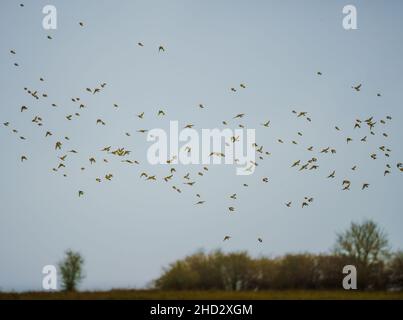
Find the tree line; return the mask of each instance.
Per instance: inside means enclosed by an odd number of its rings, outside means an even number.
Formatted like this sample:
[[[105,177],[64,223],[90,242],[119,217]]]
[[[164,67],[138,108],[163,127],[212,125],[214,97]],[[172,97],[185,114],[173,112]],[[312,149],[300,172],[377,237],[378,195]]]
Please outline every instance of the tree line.
[[[263,257],[253,258],[245,252],[225,253],[219,250],[208,253],[201,251],[174,262],[164,269],[162,275],[154,281],[154,288],[162,290],[272,290],[295,289],[342,289],[342,282],[345,275],[342,271],[345,265],[354,265],[357,270],[357,276],[358,290],[403,290],[403,251],[391,252],[387,235],[376,223],[370,220],[366,220],[361,223],[351,223],[349,229],[337,235],[335,246],[330,253],[322,254],[312,254],[308,253],[290,254],[274,258]]]
[[[223,253],[220,249],[209,253],[201,251],[174,262],[164,269],[162,275],[157,279],[153,281],[153,288],[161,290],[225,290],[229,291],[244,290],[320,289],[342,289],[342,281],[346,275],[342,272],[344,267],[348,265],[356,266],[358,289],[363,290],[403,290],[403,251],[391,252],[387,235],[373,220],[366,220],[361,223],[351,223],[350,227],[344,232],[337,234],[336,242],[331,253],[321,254],[302,253],[296,254],[287,254],[283,256],[272,258],[265,257],[253,258],[246,252]],[[80,253],[69,250],[65,252],[65,257],[59,264],[59,270],[62,279],[61,288],[66,291],[76,291],[84,276],[83,266],[84,260]]]

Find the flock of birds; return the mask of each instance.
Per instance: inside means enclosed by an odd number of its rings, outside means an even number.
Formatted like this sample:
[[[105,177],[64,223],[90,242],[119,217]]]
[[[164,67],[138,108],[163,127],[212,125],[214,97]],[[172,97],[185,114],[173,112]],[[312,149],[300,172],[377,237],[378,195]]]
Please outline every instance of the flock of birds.
[[[167,184],[177,193],[182,193],[181,185],[194,188],[197,182],[196,177],[204,177],[209,171],[208,166],[204,166],[193,176],[189,173],[184,174],[177,183],[170,185],[170,182],[177,178],[178,174],[176,167],[172,166],[164,177],[159,177],[155,174],[139,170],[139,178],[149,182],[160,180]],[[98,151],[102,153],[101,160],[93,155],[88,158],[88,165],[95,165],[99,162],[109,163],[112,156],[124,163],[141,167],[140,161],[129,157],[132,152],[124,147],[103,146]],[[69,136],[58,136],[52,141],[58,162],[51,170],[67,177],[65,170],[69,159],[79,152],[75,149],[66,149],[64,145],[65,141],[70,141]],[[327,147],[317,149],[313,146],[307,146],[306,151],[311,154],[318,154],[310,156],[308,160],[298,159],[289,164],[291,169],[301,171],[310,171],[319,169],[318,155],[328,153],[333,154],[337,152],[335,148]],[[360,129],[367,126],[368,132],[362,136],[358,143],[366,143],[369,135],[376,135],[375,128],[385,125],[393,119],[389,115],[382,119],[375,119],[371,116],[365,119],[356,119],[353,125],[353,129]],[[77,112],[65,115],[65,122],[80,118],[80,112],[88,107],[83,101],[82,97],[75,96],[70,99],[77,106]],[[23,105],[19,108],[21,114],[31,113],[32,125],[44,128],[44,122],[42,116],[35,114],[31,107]],[[381,145],[372,153],[367,156],[374,161],[383,154],[384,158],[390,158],[392,151],[388,146]],[[24,87],[24,92],[32,97],[34,101],[45,101],[49,99],[49,95],[36,89]],[[102,93],[107,87],[107,83],[102,82],[97,86],[83,88],[83,94],[91,96]],[[263,145],[253,144],[256,151],[257,158],[262,161],[273,154],[264,149]],[[291,110],[291,114],[310,123],[312,119],[308,112]],[[99,183],[106,181],[111,181],[114,177],[113,173],[108,172],[102,177],[95,177],[95,181]],[[314,201],[313,196],[305,196],[300,203],[301,208],[310,206]],[[353,185],[350,180],[342,178],[340,189],[347,192]],[[235,94],[240,90],[247,90],[247,84],[241,83],[235,87],[229,87],[229,92]],[[206,202],[199,193],[195,193],[196,200],[194,202],[194,206],[203,206]],[[15,128],[9,120],[2,124],[16,135],[20,132]],[[45,139],[50,139],[55,135],[48,126],[43,133]],[[384,176],[391,174],[393,167],[387,162],[383,170]],[[225,157],[225,153],[220,150],[210,152],[210,157]],[[98,118],[94,122],[94,126],[106,126],[108,121]],[[250,171],[258,166],[257,162],[251,160],[245,170]],[[241,121],[247,114],[241,113],[231,117],[233,121]],[[140,122],[145,120],[146,111],[142,111],[135,115]],[[337,175],[336,169],[326,175],[326,179],[335,179]],[[362,84],[352,85],[351,89],[359,93],[362,89]],[[272,122],[268,120],[260,124],[263,128],[270,128]],[[156,117],[164,117],[168,113],[164,110],[158,110]],[[239,136],[233,136],[226,144],[239,142]],[[19,56],[15,49],[10,49],[10,55],[15,59]],[[166,52],[165,46],[160,45],[157,50],[160,55]],[[21,162],[29,161],[29,156],[23,153],[20,157]],[[344,137],[346,145],[355,142],[352,137]],[[228,196],[234,204],[237,199],[237,192]],[[370,187],[370,183],[364,181],[360,187],[363,190]],[[137,129],[137,134],[144,134],[149,131],[141,127]],[[403,172],[403,164],[399,162],[395,165],[398,171]],[[236,207],[232,205],[227,209],[230,214],[236,212]],[[77,194],[80,198],[85,196],[85,190],[78,190]],[[289,208],[294,204],[291,200],[283,204]],[[269,183],[269,177],[263,177],[260,182]],[[189,123],[183,128],[193,128],[195,124]],[[231,239],[231,235],[225,235],[223,242]],[[245,128],[244,124],[236,122],[238,128]],[[176,158],[167,160],[168,165],[172,164]],[[19,135],[19,140],[28,140],[25,136]],[[342,132],[341,128],[335,125],[334,130]],[[284,144],[284,139],[277,139],[277,143]],[[49,103],[53,108],[59,107],[56,103]],[[357,171],[357,165],[353,165],[350,170]],[[84,22],[78,22],[79,27],[84,28]],[[383,131],[382,136],[387,139],[389,135]],[[230,121],[221,121],[224,126],[228,125]],[[141,42],[137,42],[140,48],[146,46]],[[19,62],[13,62],[15,67],[20,67]],[[40,82],[46,82],[43,77],[38,77]],[[202,104],[198,104],[200,110],[206,107]],[[85,172],[86,166],[82,165],[80,170]],[[295,145],[300,144],[293,139],[291,143]],[[114,102],[113,107],[118,109],[119,105]],[[186,151],[192,153],[191,147],[187,147]],[[258,236],[257,241],[261,243],[263,239]],[[303,132],[297,132],[299,137],[303,136]],[[126,131],[125,136],[131,137],[130,133]],[[317,76],[322,76],[322,72],[316,72]],[[381,93],[376,93],[377,98],[381,97]],[[52,36],[47,36],[48,40],[52,40]],[[248,187],[248,184],[243,184],[243,187]]]

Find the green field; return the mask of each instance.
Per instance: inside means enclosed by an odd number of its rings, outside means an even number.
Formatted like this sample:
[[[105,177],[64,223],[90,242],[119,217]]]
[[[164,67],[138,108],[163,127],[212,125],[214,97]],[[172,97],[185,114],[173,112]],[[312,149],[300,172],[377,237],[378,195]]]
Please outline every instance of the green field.
[[[79,292],[73,293],[56,292],[54,293],[36,292],[14,293],[0,293],[0,299],[38,299],[42,300],[51,299],[69,299],[94,300],[117,299],[149,300],[158,299],[164,300],[168,299],[179,300],[193,300],[191,299],[212,300],[317,300],[352,300],[356,299],[369,300],[388,299],[399,300],[403,300],[403,292],[394,292],[350,291],[328,291],[312,290],[272,291],[250,292],[202,291],[167,291],[145,290],[114,290],[110,291]]]

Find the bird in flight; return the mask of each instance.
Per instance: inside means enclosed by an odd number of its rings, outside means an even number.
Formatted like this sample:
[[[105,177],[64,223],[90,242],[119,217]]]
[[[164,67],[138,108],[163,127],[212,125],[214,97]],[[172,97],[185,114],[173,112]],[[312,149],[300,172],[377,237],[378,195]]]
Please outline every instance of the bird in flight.
[[[355,86],[352,86],[352,88],[358,92],[361,90],[362,84],[359,84]]]
[[[173,178],[173,174],[170,175],[163,178],[165,182],[166,181],[167,182]]]
[[[300,165],[301,160],[300,162],[300,160],[296,161],[292,164],[291,168],[292,167],[294,167]]]
[[[237,115],[232,118],[234,119],[239,119],[244,117],[246,115],[242,113],[241,114],[237,114]]]
[[[57,149],[61,150],[62,144],[61,142],[56,142],[55,146],[55,150],[57,150]]]
[[[265,127],[269,127],[270,121],[266,121],[268,122],[261,124]]]
[[[337,172],[333,171],[327,178],[335,178],[335,173]]]
[[[342,184],[343,189],[341,190],[350,190],[351,182],[348,180],[344,180]]]
[[[227,241],[231,239],[231,236],[225,236],[223,240],[223,241]]]

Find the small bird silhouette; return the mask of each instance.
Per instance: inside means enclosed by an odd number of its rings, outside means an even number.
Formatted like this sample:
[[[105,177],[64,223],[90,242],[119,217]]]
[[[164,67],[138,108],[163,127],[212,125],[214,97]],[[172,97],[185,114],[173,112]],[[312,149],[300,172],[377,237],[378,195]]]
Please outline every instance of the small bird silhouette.
[[[327,178],[335,178],[335,173],[337,172],[333,171]]]
[[[55,146],[55,150],[57,150],[57,149],[61,150],[62,144],[61,142],[56,142]]]
[[[173,178],[173,177],[172,173],[171,175],[164,177],[164,180],[167,182]]]
[[[246,115],[242,113],[241,114],[237,114],[237,115],[232,118],[234,119],[239,119],[244,117]]]
[[[266,121],[268,122],[261,124],[265,127],[269,127],[270,121]]]

